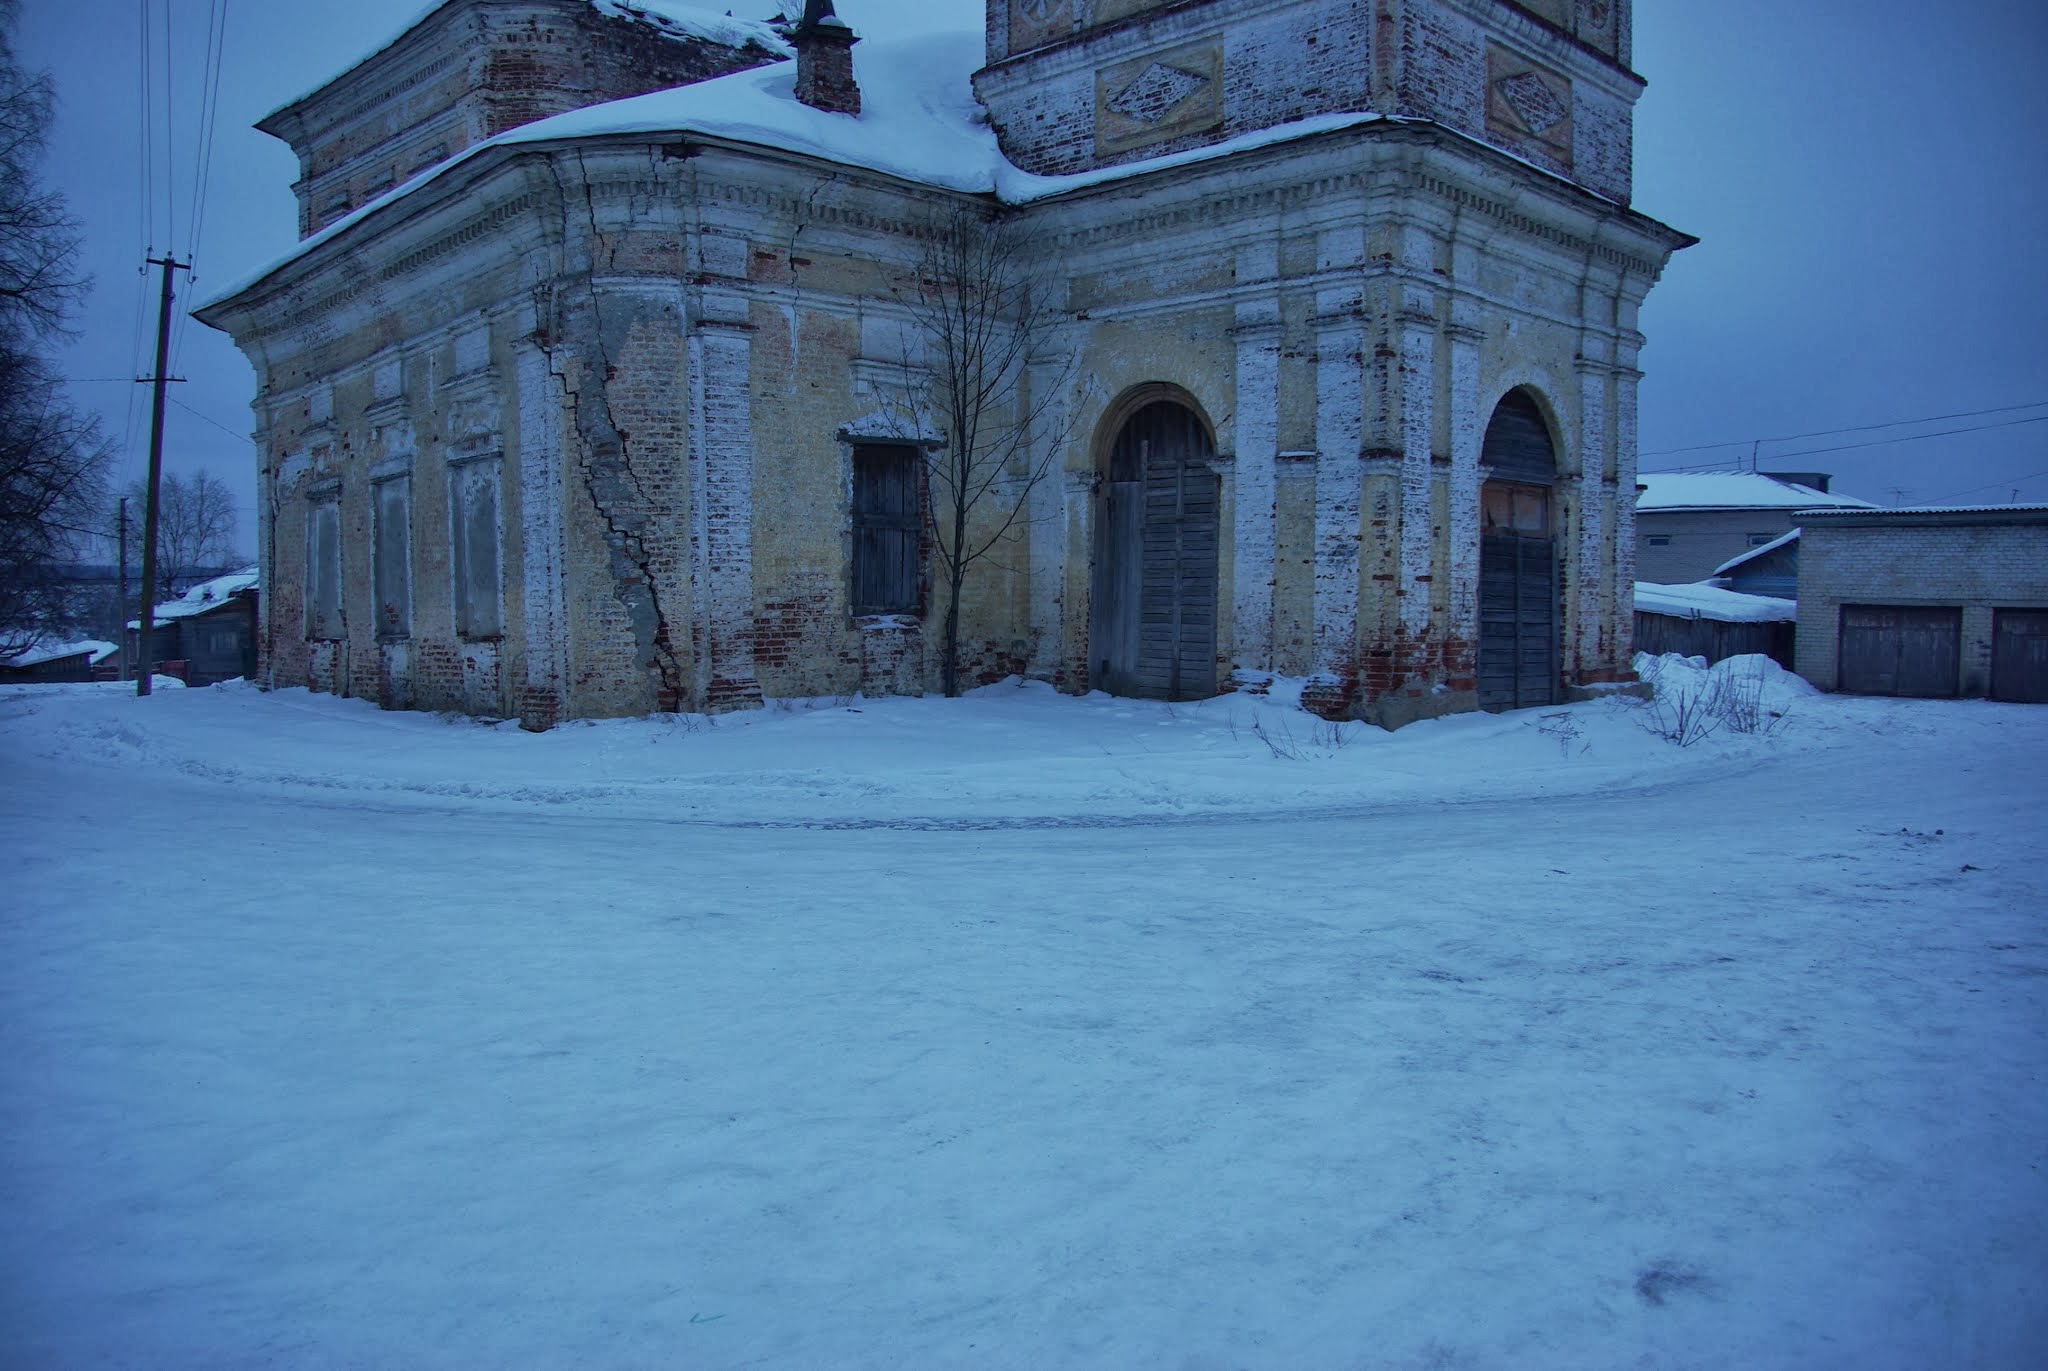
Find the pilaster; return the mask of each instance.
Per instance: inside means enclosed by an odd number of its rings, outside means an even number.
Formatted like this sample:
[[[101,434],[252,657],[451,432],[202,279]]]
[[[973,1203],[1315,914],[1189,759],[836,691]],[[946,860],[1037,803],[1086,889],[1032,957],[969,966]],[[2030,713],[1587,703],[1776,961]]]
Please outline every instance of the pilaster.
[[[515,347],[515,361],[525,653],[525,678],[517,708],[521,726],[535,731],[550,728],[567,714],[568,615],[565,604],[562,405],[545,353],[524,341]]]
[[[1614,376],[1615,481],[1614,492],[1613,580],[1615,587],[1615,666],[1624,673],[1630,668],[1633,651],[1633,587],[1635,579],[1636,528],[1635,518],[1638,471],[1638,388],[1642,373],[1635,368],[1636,348],[1626,343],[1616,351],[1618,364]]]
[[[1401,485],[1399,613],[1401,630],[1411,643],[1421,643],[1430,633],[1433,532],[1431,503],[1432,446],[1435,429],[1436,361],[1436,322],[1433,316],[1412,308],[1402,316],[1399,331],[1401,355],[1399,364],[1402,395],[1400,481]]]
[[[1064,486],[1067,442],[1072,428],[1071,351],[1056,351],[1031,358],[1028,364],[1029,405],[1035,410],[1036,426],[1026,458],[1033,470],[1045,473],[1030,487],[1027,533],[1029,552],[1027,611],[1030,633],[1026,670],[1032,676],[1050,679],[1058,675],[1065,659],[1063,582],[1068,558],[1069,523]]]
[[[1483,445],[1485,415],[1480,412],[1480,350],[1484,335],[1478,328],[1453,323],[1445,332],[1449,355],[1449,388],[1451,459],[1448,511],[1450,637],[1474,666],[1479,629],[1478,602],[1481,491],[1480,461]]]
[[[1573,577],[1576,614],[1567,674],[1578,680],[1606,664],[1603,629],[1606,606],[1611,591],[1603,551],[1606,516],[1615,496],[1607,481],[1607,391],[1610,366],[1602,357],[1580,356],[1575,366],[1579,387],[1580,418],[1578,440],[1578,536]]]
[[[697,696],[702,707],[713,709],[760,702],[761,694],[754,667],[753,500],[754,462],[750,391],[751,329],[728,318],[698,318],[689,341],[691,393],[691,488],[693,596],[692,632]]]
[[[1236,343],[1234,503],[1235,528],[1233,665],[1239,671],[1270,671],[1273,660],[1273,616],[1276,545],[1276,465],[1278,445],[1280,334],[1276,300],[1239,305]]]
[[[1316,370],[1315,583],[1315,674],[1329,679],[1347,698],[1356,673],[1364,390],[1364,324],[1355,307],[1316,318],[1317,354]]]

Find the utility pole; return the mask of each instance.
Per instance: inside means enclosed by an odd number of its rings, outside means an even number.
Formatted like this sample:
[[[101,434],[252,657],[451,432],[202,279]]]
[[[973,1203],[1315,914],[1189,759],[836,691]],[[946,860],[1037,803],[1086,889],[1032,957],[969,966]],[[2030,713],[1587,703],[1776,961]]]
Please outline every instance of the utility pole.
[[[129,603],[127,585],[128,525],[128,498],[124,496],[119,499],[118,512],[117,610],[117,635],[125,636],[126,613]],[[117,655],[122,671],[126,670],[125,643],[122,651]]]
[[[155,596],[159,495],[167,383],[173,379],[167,376],[174,270],[189,270],[190,263],[179,263],[168,253],[163,259],[147,258],[148,264],[162,267],[162,278],[155,372],[151,378],[140,378],[153,385],[153,413],[147,482],[138,642],[137,697],[150,695],[153,672],[152,636]]]

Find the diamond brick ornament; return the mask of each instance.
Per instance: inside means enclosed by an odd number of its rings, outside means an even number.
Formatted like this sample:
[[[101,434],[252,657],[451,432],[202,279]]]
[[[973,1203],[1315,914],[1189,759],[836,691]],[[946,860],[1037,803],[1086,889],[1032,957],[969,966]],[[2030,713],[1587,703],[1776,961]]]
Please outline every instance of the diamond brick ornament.
[[[1563,99],[1535,72],[1523,72],[1499,80],[1494,87],[1503,100],[1531,133],[1541,137],[1562,122],[1570,112]]]
[[[1155,62],[1127,87],[1105,103],[1111,110],[1136,122],[1151,124],[1159,123],[1178,105],[1210,82],[1206,75]]]

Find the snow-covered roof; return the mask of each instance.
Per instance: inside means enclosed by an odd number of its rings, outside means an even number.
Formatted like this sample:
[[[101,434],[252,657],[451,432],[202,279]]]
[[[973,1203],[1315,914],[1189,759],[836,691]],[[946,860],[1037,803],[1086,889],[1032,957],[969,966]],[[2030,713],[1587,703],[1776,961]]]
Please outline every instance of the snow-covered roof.
[[[90,664],[97,665],[118,651],[117,645],[103,641],[83,639],[67,641],[45,638],[26,650],[0,661],[0,666],[17,669],[23,669],[70,657],[90,653]]]
[[[1729,622],[1789,622],[1797,619],[1796,601],[1781,598],[1738,593],[1702,583],[1671,585],[1637,582],[1634,589],[1636,611],[1690,619],[1708,619]]]
[[[2048,503],[2009,503],[1990,505],[1941,505],[1890,507],[1867,506],[1867,510],[1888,515],[1961,515],[2035,513],[2048,512]],[[1819,515],[1858,513],[1863,511],[1853,509],[1814,509],[1809,512]]]
[[[788,57],[794,53],[782,34],[765,22],[734,17],[730,7],[722,13],[711,12],[686,0],[590,0],[600,13],[620,16],[650,25],[665,36],[685,40],[702,40],[737,48],[753,45]],[[739,5],[740,9],[775,11],[774,4]]]
[[[1726,561],[1714,569],[1710,576],[1721,576],[1751,561],[1768,555],[1798,540],[1801,530],[1795,527],[1789,532]]]
[[[978,9],[961,11],[975,26],[951,31],[913,32],[899,15],[895,37],[888,26],[859,44],[852,54],[863,105],[858,117],[821,111],[795,100],[795,63],[775,63],[693,84],[578,109],[522,126],[464,149],[305,239],[281,257],[220,290],[197,307],[202,311],[241,292],[398,200],[494,148],[559,140],[635,134],[699,135],[787,151],[953,191],[991,195],[1020,204],[1180,165],[1188,165],[1335,130],[1389,120],[1366,112],[1323,115],[1255,131],[1212,145],[1080,173],[1045,177],[1020,170],[1004,157],[970,84],[986,54]],[[923,25],[928,30],[949,18],[959,5],[949,3]],[[861,31],[851,0],[842,7]]]
[[[706,0],[587,0],[598,12],[642,22],[662,36],[679,40],[704,40],[741,48],[749,43],[788,57],[792,52],[786,40],[764,20],[777,12],[774,0],[739,3],[737,9],[762,13],[762,20],[734,18],[730,2],[721,11],[711,9]],[[335,70],[335,74],[278,107],[277,113],[298,106],[328,86],[384,53],[454,0],[430,0],[395,31]]]
[[[156,605],[154,620],[158,622],[195,616],[219,608],[239,592],[256,587],[259,579],[259,568],[253,566],[195,584],[175,600]],[[128,621],[129,629],[140,629],[140,619]]]
[[[1799,509],[1825,507],[1868,510],[1877,507],[1856,497],[1826,493],[1760,473],[1645,473],[1638,476],[1638,484],[1644,487],[1637,500],[1637,512],[1684,510]]]

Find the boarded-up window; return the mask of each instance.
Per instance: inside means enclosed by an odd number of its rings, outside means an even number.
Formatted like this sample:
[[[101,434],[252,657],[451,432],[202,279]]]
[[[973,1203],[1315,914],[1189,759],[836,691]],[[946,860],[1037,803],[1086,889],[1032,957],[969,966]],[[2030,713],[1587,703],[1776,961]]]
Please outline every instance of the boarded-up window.
[[[373,486],[373,559],[376,635],[382,640],[406,639],[410,633],[410,528],[411,506],[409,476],[395,476]]]
[[[911,614],[919,613],[922,457],[914,447],[891,445],[858,445],[853,453],[851,604],[854,615]]]
[[[339,639],[345,635],[341,595],[341,540],[339,495],[335,492],[315,498],[308,506],[305,599],[306,637],[314,640]]]
[[[1545,487],[1489,481],[1482,489],[1483,523],[1488,531],[1511,531],[1519,534],[1543,536],[1550,532],[1550,493]]]
[[[452,533],[451,543],[457,635],[465,639],[495,639],[503,634],[500,563],[499,462],[493,458],[452,465],[449,472]]]

